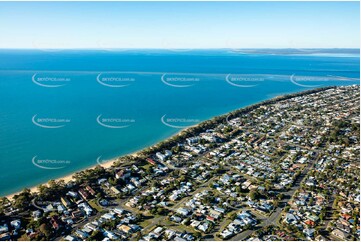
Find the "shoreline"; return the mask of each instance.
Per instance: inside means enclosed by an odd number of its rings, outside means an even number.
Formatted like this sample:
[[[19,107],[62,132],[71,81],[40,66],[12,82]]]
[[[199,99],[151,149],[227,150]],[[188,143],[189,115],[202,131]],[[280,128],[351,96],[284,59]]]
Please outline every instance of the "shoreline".
[[[66,183],[67,183],[73,180],[73,175],[74,175],[78,172],[83,171],[81,170],[92,169],[99,165],[93,165],[93,166],[73,172],[71,174],[55,179],[50,179],[53,180],[58,181],[62,180]],[[107,168],[106,169],[111,167],[112,166],[114,162],[116,162],[119,157],[115,157],[117,158],[110,159],[100,165],[105,168]],[[38,186],[42,185],[46,185],[50,180],[49,181],[42,183],[39,184],[29,188],[31,193],[34,193],[38,192]],[[14,196],[21,193],[23,189],[24,189],[28,188],[26,187],[21,190],[5,196],[2,196],[10,200],[12,200]],[[131,154],[129,155],[134,155],[136,152]]]
[[[190,126],[188,127],[180,130],[173,135],[163,140],[158,141],[152,145],[144,147],[144,148],[138,150],[131,153],[126,154],[114,157],[100,164],[93,165],[70,173],[70,174],[55,179],[51,179],[45,182],[40,183],[31,187],[25,187],[18,191],[4,196],[1,196],[0,198],[6,198],[12,201],[14,196],[19,194],[25,189],[29,189],[31,193],[37,193],[38,191],[38,186],[43,185],[47,185],[49,181],[53,180],[58,181],[62,180],[66,183],[67,183],[73,180],[73,176],[77,173],[81,171],[89,169],[93,169],[98,166],[101,166],[106,169],[111,168],[114,163],[120,158],[127,156],[130,156],[137,157],[139,153],[146,149],[154,146],[178,135],[183,131],[194,126]]]
[[[221,119],[225,119],[227,121],[228,117],[235,115],[238,112],[242,112],[253,107],[283,100],[298,96],[306,95],[314,92],[318,92],[336,87],[334,86],[328,86],[324,87],[306,90],[299,92],[277,95],[275,97],[266,99],[262,101],[239,108],[235,109],[223,114],[212,117],[199,123],[185,128],[180,130],[166,139],[158,141],[154,144],[143,148],[134,152],[128,154],[120,155],[108,160],[103,163],[91,166],[71,173],[62,177],[54,179],[51,179],[45,182],[41,183],[29,188],[31,193],[36,193],[38,190],[38,186],[43,185],[47,185],[50,180],[58,181],[62,180],[67,183],[73,180],[72,176],[81,171],[89,169],[93,169],[99,165],[106,169],[111,168],[114,163],[120,158],[127,156],[137,157],[138,153],[142,152],[147,149],[150,149],[155,147],[161,143],[165,143],[169,142],[174,138],[182,135],[183,132],[187,133],[193,129],[196,129],[206,122],[210,122]],[[6,198],[12,200],[14,196],[21,193],[21,192],[28,187],[25,187],[19,191],[1,197]]]

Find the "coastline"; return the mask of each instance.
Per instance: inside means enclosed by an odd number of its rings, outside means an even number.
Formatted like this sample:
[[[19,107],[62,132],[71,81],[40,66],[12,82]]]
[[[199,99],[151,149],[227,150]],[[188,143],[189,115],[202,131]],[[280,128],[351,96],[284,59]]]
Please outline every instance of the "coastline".
[[[190,126],[186,128],[179,130],[178,132],[164,140],[157,141],[155,144],[148,146],[136,151],[131,153],[118,156],[115,157],[99,164],[90,166],[77,171],[72,172],[69,174],[55,179],[51,179],[47,181],[28,188],[29,187],[24,187],[24,188],[16,192],[14,192],[8,195],[2,196],[0,197],[6,198],[10,200],[12,200],[14,196],[19,194],[25,189],[29,189],[31,193],[37,193],[38,191],[38,186],[43,185],[45,185],[51,180],[59,181],[62,180],[66,183],[67,183],[73,180],[72,176],[81,171],[89,169],[93,169],[99,165],[106,169],[111,168],[114,163],[120,158],[126,156],[130,156],[137,157],[139,152],[141,152],[146,149],[154,146],[160,143],[177,136],[183,131],[189,128],[196,126],[195,124],[194,126]]]
[[[119,156],[108,160],[103,163],[97,165],[93,165],[89,167],[76,171],[62,177],[54,179],[52,180],[58,181],[62,180],[67,183],[73,180],[73,175],[81,171],[94,168],[99,165],[107,169],[112,167],[113,164],[120,158],[126,156],[131,156],[135,157],[139,156],[138,153],[142,152],[147,149],[151,149],[157,146],[161,143],[171,142],[172,139],[176,137],[186,133],[191,133],[195,129],[199,128],[201,126],[206,123],[213,122],[217,122],[222,119],[226,120],[237,113],[241,113],[247,110],[258,106],[283,100],[298,96],[306,95],[311,93],[318,92],[336,87],[334,86],[328,86],[324,87],[306,90],[304,91],[291,93],[278,95],[272,98],[269,98],[262,101],[232,110],[226,113],[212,117],[206,120],[194,125],[179,130],[178,132],[163,140],[158,141],[154,144],[143,148],[139,150],[132,153]],[[31,193],[37,193],[39,185],[46,185],[50,180],[41,183],[29,188]],[[28,187],[24,187],[22,190],[13,193],[2,197],[12,200],[14,196],[21,193],[23,189],[25,189]]]
[[[75,171],[68,175],[55,179],[53,180],[58,181],[62,180],[66,183],[67,183],[73,180],[73,175],[80,171]],[[116,162],[119,157],[118,157],[106,161],[100,165],[105,168],[109,168],[114,164],[112,163]],[[29,188],[32,194],[38,192],[38,186],[47,184],[50,180],[48,181]],[[15,192],[9,195],[3,196],[10,200],[13,199],[14,196],[22,192],[20,191],[16,192]],[[92,169],[96,167],[98,165],[94,165],[92,166],[81,170],[89,169]],[[135,155],[137,152],[133,153],[130,155]],[[26,189],[25,187],[24,189]]]

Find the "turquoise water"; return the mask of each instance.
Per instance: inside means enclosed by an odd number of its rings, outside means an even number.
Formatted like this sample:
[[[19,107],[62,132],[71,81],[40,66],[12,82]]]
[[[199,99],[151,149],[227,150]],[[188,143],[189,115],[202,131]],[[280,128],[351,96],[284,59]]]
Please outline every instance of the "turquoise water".
[[[359,55],[271,55],[234,53],[226,50],[177,52],[173,51],[80,51],[0,50],[0,166],[2,170],[0,174],[0,195],[6,195],[17,191],[25,187],[30,187],[94,165],[99,161],[130,153],[151,145],[176,133],[182,128],[247,105],[252,104],[282,94],[296,92],[322,86],[359,84]]]

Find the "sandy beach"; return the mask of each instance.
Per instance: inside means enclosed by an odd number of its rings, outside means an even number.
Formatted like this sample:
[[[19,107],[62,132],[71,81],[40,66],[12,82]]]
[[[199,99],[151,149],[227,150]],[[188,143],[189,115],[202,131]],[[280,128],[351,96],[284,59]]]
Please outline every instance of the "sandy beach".
[[[113,164],[113,163],[117,161],[119,157],[112,159],[106,161],[99,164],[100,165],[105,168],[110,168]],[[77,171],[70,174],[60,178],[54,180],[58,181],[62,180],[66,183],[71,182],[69,181],[73,180],[72,178],[75,173],[80,172],[78,171]],[[40,184],[39,185],[29,188],[32,193],[34,193],[38,192],[38,188],[37,187],[42,184]],[[16,195],[20,193],[21,191],[8,195],[6,196],[5,197],[11,200]],[[87,169],[92,169],[96,167],[98,165],[96,165],[86,168]],[[136,155],[136,153],[134,153],[130,155]],[[43,183],[43,184],[47,184],[48,183]],[[85,169],[81,169],[84,170],[86,170]]]
[[[99,163],[98,164],[105,168],[109,168],[120,158],[128,155],[129,156],[133,156],[135,157],[139,155],[137,154],[147,148],[151,147],[159,143],[160,142],[156,142],[156,143],[152,145],[139,150],[132,153],[119,156],[109,160],[103,161]],[[67,183],[74,179],[72,178],[74,174],[83,170],[96,168],[95,167],[98,165],[94,165],[87,168],[82,169],[78,171],[73,172],[70,174],[53,180],[58,181],[62,180],[66,183]],[[38,186],[41,185],[45,185],[49,182],[45,182],[29,188],[32,193],[34,193],[38,192]],[[189,128],[196,126],[197,125],[194,125],[180,130],[175,134],[164,140],[166,141],[171,138],[178,135],[183,131]],[[11,200],[12,200],[14,196],[20,193],[22,191],[20,191],[4,196],[5,197]]]
[[[160,142],[166,142],[170,139],[181,134],[182,132],[190,129],[199,125],[204,122],[201,122],[201,123],[186,127],[185,128],[178,131],[178,132],[162,141],[159,141],[154,144],[129,154],[122,155],[109,160],[98,162],[98,164],[105,168],[109,168],[120,158],[128,155],[129,156],[133,156],[135,157],[139,155],[137,154],[147,148],[152,147],[156,145]],[[70,182],[71,181],[74,174],[83,170],[95,168],[97,165],[94,165],[87,168],[82,169],[60,178],[54,179],[56,181],[62,180],[66,183]],[[246,106],[217,116],[215,116],[207,120],[210,120],[215,117],[219,117],[224,116],[224,118],[231,113],[238,110],[238,111],[248,107],[250,107],[257,104],[257,103],[255,104]],[[34,193],[38,192],[38,188],[37,187],[42,184],[46,184],[50,181],[47,181],[47,182],[39,184],[30,188],[30,192]],[[9,199],[12,199],[15,195],[20,193],[22,191],[18,191],[9,195],[3,196]],[[273,100],[281,98],[287,96],[287,94],[285,95],[280,95],[268,100]],[[305,92],[294,93],[293,95],[300,95],[309,91],[303,91]],[[265,101],[263,101],[258,103],[259,105],[260,104]]]

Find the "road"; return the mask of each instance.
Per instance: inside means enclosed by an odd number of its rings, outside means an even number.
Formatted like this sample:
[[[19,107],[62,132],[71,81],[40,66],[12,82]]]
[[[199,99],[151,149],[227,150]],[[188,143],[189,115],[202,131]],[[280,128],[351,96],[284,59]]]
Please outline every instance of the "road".
[[[279,222],[281,215],[282,212],[284,208],[293,196],[294,194],[299,188],[306,176],[309,171],[318,159],[318,158],[311,162],[305,167],[301,173],[296,179],[293,184],[293,185],[287,192],[283,192],[284,196],[282,200],[280,201],[279,205],[275,210],[269,217],[261,216],[257,213],[257,218],[262,220],[263,221],[259,224],[253,229],[247,230],[240,233],[230,239],[232,241],[240,241],[244,240],[248,237],[254,232],[261,228],[271,225],[278,226],[280,225]],[[317,157],[319,157],[318,153],[317,152]]]

